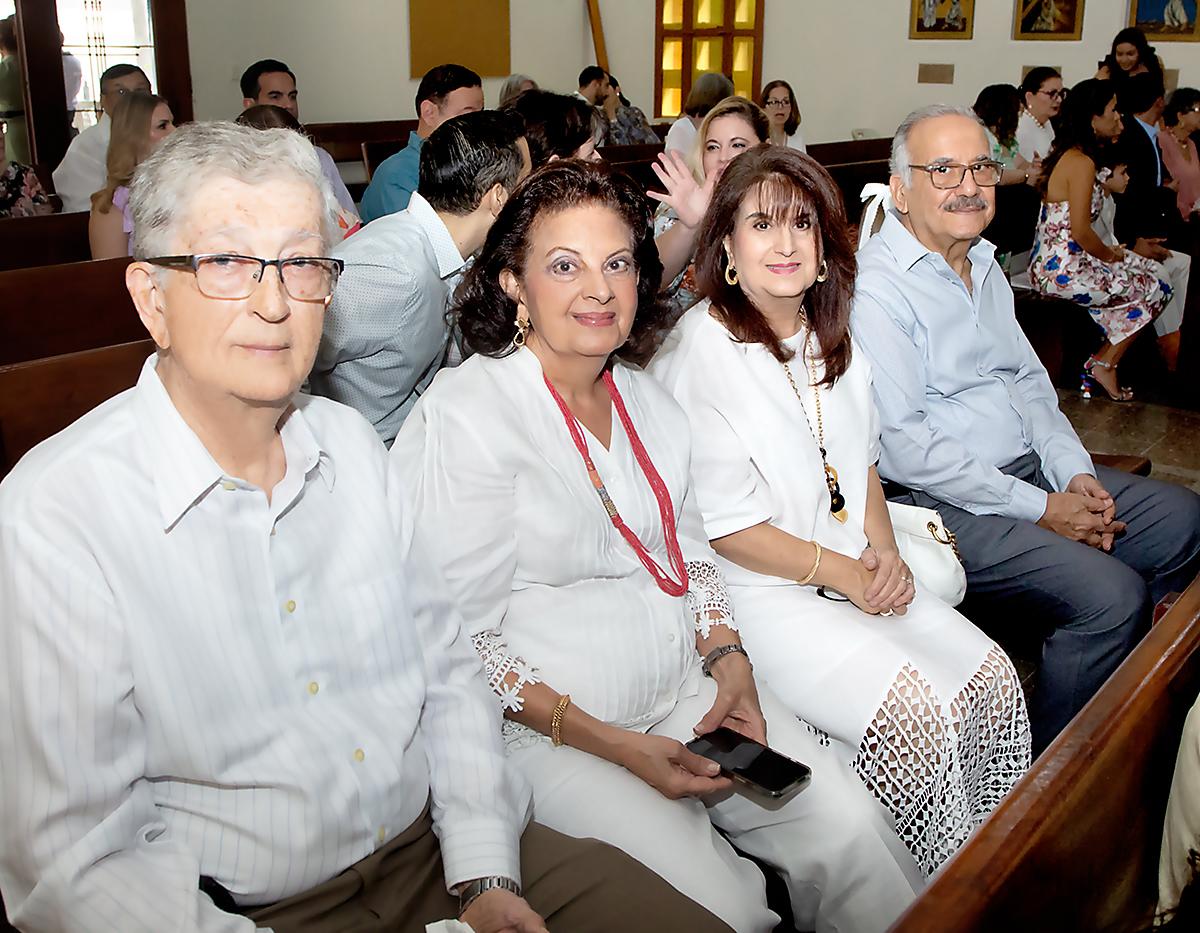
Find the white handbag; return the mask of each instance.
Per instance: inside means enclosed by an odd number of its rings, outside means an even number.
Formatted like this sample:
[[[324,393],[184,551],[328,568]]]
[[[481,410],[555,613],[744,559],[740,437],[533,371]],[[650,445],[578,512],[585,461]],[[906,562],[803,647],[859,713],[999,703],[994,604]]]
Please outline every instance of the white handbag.
[[[967,582],[954,534],[946,529],[937,510],[888,501],[888,507],[896,541],[901,555],[913,573],[918,584],[950,605],[957,606],[966,594]]]

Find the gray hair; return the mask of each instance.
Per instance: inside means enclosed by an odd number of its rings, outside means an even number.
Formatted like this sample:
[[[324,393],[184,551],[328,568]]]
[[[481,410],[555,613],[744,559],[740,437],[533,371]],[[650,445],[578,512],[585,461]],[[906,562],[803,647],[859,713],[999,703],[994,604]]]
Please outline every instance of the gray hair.
[[[503,109],[524,91],[522,85],[527,82],[531,83],[534,89],[538,88],[537,82],[528,75],[520,74],[511,74],[502,84],[499,94],[497,109]]]
[[[914,128],[924,121],[946,116],[959,116],[967,118],[983,127],[983,123],[970,107],[945,104],[934,104],[913,111],[905,118],[898,128],[893,139],[890,161],[890,173],[900,177],[906,187],[912,184],[912,165],[908,148],[909,137]]]
[[[138,165],[131,184],[130,205],[133,218],[133,256],[139,259],[171,252],[178,224],[187,214],[196,190],[213,178],[227,178],[253,185],[276,179],[294,179],[310,184],[317,192],[321,203],[320,232],[327,250],[340,240],[336,200],[323,174],[313,145],[305,136],[288,129],[258,129],[223,121],[186,124],[167,137],[148,158]]]

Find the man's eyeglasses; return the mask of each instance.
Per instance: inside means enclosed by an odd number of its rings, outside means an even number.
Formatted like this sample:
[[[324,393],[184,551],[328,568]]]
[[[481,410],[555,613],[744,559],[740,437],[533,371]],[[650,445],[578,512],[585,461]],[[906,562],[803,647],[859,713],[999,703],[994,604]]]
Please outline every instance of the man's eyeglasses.
[[[241,300],[249,297],[261,282],[269,265],[275,267],[287,294],[296,301],[323,302],[330,298],[345,263],[340,259],[324,257],[295,257],[271,260],[230,253],[208,253],[148,258],[144,261],[160,267],[194,272],[199,292],[211,298],[225,300]]]
[[[786,108],[790,108],[791,104],[791,100],[786,98],[782,99],[768,99],[765,104],[767,107]]]
[[[1040,90],[1036,93],[1042,94],[1053,100],[1063,100],[1067,97],[1068,89],[1064,88],[1054,90]]]
[[[976,185],[983,187],[993,187],[999,184],[1003,170],[1002,163],[992,160],[982,160],[969,165],[951,162],[942,162],[925,165],[912,165],[911,168],[927,172],[934,188],[946,190],[959,187],[963,182],[967,171],[970,171]]]

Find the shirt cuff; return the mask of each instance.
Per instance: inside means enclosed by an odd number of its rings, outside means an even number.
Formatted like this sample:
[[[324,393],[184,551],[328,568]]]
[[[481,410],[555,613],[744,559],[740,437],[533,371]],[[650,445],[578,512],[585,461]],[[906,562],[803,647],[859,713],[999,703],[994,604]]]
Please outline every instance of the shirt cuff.
[[[439,838],[447,891],[466,881],[484,877],[503,876],[521,884],[519,845],[520,834],[517,827],[500,818],[481,818],[457,821],[453,828],[440,826]]]
[[[1044,473],[1048,476],[1057,491],[1065,491],[1073,478],[1078,475],[1085,474],[1095,477],[1096,472],[1094,464],[1089,455],[1081,451],[1080,456],[1074,457],[1057,458],[1054,468],[1049,470],[1044,469]]]
[[[1047,504],[1048,494],[1040,488],[1022,480],[1014,480],[1013,494],[1010,503],[1009,516],[1035,523],[1045,514]]]

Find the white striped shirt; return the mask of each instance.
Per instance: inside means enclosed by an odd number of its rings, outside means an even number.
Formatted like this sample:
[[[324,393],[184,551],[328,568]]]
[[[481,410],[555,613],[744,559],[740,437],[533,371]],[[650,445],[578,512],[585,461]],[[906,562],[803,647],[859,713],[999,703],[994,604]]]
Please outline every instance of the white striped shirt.
[[[12,921],[25,930],[251,930],[251,921],[219,912],[197,889],[199,875],[213,876],[243,904],[268,903],[310,888],[366,856],[414,822],[431,794],[448,885],[488,874],[518,878],[518,843],[529,795],[503,764],[499,711],[437,574],[424,565],[396,496],[390,508],[386,496],[386,453],[367,421],[335,402],[301,396],[280,429],[288,468],[271,495],[223,472],[175,408],[149,359],[135,388],[115,397],[30,453],[0,486],[0,846],[0,886]]]

